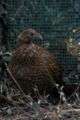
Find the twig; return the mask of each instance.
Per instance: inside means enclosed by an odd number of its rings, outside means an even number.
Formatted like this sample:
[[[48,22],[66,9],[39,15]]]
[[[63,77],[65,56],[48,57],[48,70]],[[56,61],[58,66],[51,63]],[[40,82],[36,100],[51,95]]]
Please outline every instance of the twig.
[[[26,95],[17,81],[12,74],[9,68],[6,63],[4,63],[7,71],[11,78],[17,86],[20,91],[25,98],[27,98],[27,102],[31,101],[30,100]]]
[[[17,105],[17,104],[14,100],[10,99],[3,95],[0,95],[0,104],[4,104],[4,103],[12,105]]]

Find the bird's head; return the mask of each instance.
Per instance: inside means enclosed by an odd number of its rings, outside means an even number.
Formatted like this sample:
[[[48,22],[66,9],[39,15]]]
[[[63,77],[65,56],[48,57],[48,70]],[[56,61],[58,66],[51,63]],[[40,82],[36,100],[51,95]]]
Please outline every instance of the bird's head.
[[[43,39],[42,35],[35,30],[33,29],[29,29],[25,30],[19,34],[18,38],[18,42],[21,44],[25,44],[23,43],[28,44],[32,42],[33,42],[33,40],[37,39],[42,40],[43,40]]]

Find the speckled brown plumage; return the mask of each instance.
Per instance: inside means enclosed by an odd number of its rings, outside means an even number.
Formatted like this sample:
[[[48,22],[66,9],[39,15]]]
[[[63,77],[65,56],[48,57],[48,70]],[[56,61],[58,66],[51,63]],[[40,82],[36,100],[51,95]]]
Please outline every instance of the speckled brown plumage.
[[[18,36],[19,42],[18,46],[13,52],[13,56],[11,61],[9,65],[9,67],[13,75],[16,79],[22,88],[25,93],[27,94],[33,91],[34,86],[37,85],[39,90],[40,94],[43,94],[43,91],[45,91],[47,92],[54,86],[55,82],[61,84],[62,84],[62,73],[60,68],[56,61],[54,56],[45,49],[35,44],[31,41],[32,37],[38,36],[37,37],[41,38],[41,35],[34,30],[33,29],[29,29],[24,31]]]

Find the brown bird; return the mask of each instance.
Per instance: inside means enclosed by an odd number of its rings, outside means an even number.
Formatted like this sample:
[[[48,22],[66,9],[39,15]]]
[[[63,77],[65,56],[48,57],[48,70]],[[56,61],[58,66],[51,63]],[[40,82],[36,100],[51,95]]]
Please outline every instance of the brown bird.
[[[33,29],[26,29],[28,30],[24,30],[18,37],[18,43],[17,47],[13,52],[12,60],[11,61],[9,65],[10,70],[15,79],[16,79],[23,90],[26,94],[31,93],[32,93],[33,90],[35,86],[37,86],[40,93],[40,94],[44,94],[44,90],[46,94],[47,93],[55,86],[55,82],[56,83],[62,84],[63,83],[62,78],[62,72],[60,67],[56,61],[55,57],[45,49],[35,44],[34,44],[32,40],[38,39],[42,39],[42,38],[41,34],[37,32]]]

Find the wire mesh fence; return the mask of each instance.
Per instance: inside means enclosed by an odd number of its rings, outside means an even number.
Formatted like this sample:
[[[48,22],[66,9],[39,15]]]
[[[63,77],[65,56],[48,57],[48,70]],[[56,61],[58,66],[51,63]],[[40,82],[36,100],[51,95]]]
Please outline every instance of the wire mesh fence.
[[[3,41],[7,41],[6,43],[4,42],[3,44],[7,44],[6,47],[10,49],[16,48],[15,47],[17,41],[17,37],[20,32],[27,28],[32,28],[36,29],[43,35],[44,39],[43,41],[32,41],[43,46],[44,47],[45,47],[48,49],[57,56],[59,62],[63,65],[64,71],[65,80],[67,79],[66,76],[71,76],[72,78],[71,72],[75,74],[77,74],[75,72],[77,68],[77,58],[69,53],[69,51],[67,51],[67,47],[65,41],[67,39],[69,39],[69,37],[72,37],[72,30],[80,27],[80,11],[79,13],[80,5],[80,1],[78,0],[59,0],[61,1],[53,0],[13,0],[6,0],[1,1],[1,8],[2,12],[0,16],[2,16],[2,18],[6,27],[4,30],[6,34],[5,40]],[[4,14],[5,12],[5,16]]]

